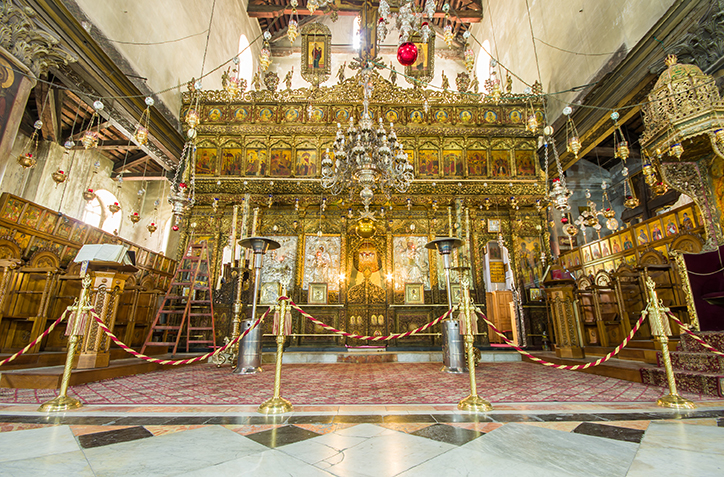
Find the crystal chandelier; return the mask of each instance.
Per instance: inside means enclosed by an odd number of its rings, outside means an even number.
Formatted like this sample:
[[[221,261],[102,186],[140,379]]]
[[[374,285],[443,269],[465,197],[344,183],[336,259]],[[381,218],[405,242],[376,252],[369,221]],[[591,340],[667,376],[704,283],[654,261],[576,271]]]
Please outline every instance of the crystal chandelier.
[[[402,193],[407,191],[413,178],[413,167],[410,163],[401,143],[399,143],[391,122],[389,135],[383,126],[381,117],[376,129],[369,113],[369,96],[372,89],[370,78],[371,68],[365,68],[361,72],[364,95],[362,116],[357,127],[351,117],[349,127],[345,133],[339,123],[333,147],[333,155],[327,150],[322,161],[322,187],[329,189],[334,196],[345,189],[354,190],[361,188],[360,197],[367,213],[374,195],[373,189],[378,188],[388,199],[393,190]]]

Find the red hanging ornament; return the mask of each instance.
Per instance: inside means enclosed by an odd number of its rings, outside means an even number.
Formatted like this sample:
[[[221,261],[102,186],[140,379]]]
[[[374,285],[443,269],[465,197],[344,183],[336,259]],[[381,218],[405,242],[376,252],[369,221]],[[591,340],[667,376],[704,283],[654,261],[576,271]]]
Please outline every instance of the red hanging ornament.
[[[173,231],[177,231],[179,230],[179,226],[177,225],[173,225],[172,228]]]
[[[415,44],[411,42],[405,42],[398,47],[397,58],[400,64],[404,66],[410,66],[416,61],[418,54],[418,50]]]

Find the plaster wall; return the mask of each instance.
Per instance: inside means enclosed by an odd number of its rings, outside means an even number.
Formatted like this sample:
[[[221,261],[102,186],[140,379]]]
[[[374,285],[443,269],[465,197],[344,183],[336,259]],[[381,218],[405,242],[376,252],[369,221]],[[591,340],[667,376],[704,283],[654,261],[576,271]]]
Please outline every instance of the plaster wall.
[[[165,225],[172,214],[170,205],[167,201],[169,187],[167,181],[126,181],[119,190],[117,181],[111,180],[112,162],[95,150],[75,150],[65,155],[65,148],[55,143],[40,141],[35,156],[38,162],[33,169],[25,171],[15,162],[11,163],[1,185],[0,190],[17,195],[76,219],[82,219],[86,203],[81,194],[89,187],[95,190],[105,189],[115,195],[123,210],[116,213],[121,215],[122,219],[119,229],[119,236],[151,250],[163,252]],[[128,217],[132,210],[135,211],[138,201],[138,190],[145,187],[146,193],[139,210],[140,222],[134,225]],[[29,144],[29,138],[19,133],[11,158],[25,152],[24,147]],[[68,173],[68,179],[57,187],[51,176],[58,168]],[[153,235],[149,234],[146,226],[153,221],[159,228]],[[159,198],[158,214],[154,214],[154,201]],[[100,162],[97,175],[92,173],[96,161]],[[104,210],[105,214],[110,215],[110,211]]]
[[[562,91],[589,83],[621,48],[628,52],[649,31],[675,1],[671,0],[613,0],[599,1],[571,0],[510,0],[503,2],[483,0],[484,20],[472,28],[472,34],[479,42],[490,41],[492,57],[499,59],[501,64],[530,84],[539,79],[538,66],[543,90],[549,93]],[[548,108],[549,122],[554,122],[565,106],[576,98],[580,91],[549,96]],[[514,92],[521,92],[525,86],[519,81],[514,81]],[[477,54],[480,48],[476,41],[471,40]],[[536,37],[535,45],[531,33]]]
[[[174,88],[158,95],[177,118],[181,107],[181,91],[186,91],[186,84],[192,77],[198,79],[201,73],[208,28],[214,2],[207,0],[159,1],[127,0],[100,1],[96,0],[74,0],[90,19],[93,25],[108,38],[133,67],[133,73],[146,78],[146,83],[153,92]],[[245,34],[251,43],[261,32],[257,20],[249,18],[246,12],[247,0],[216,0],[214,10],[204,68],[205,73],[228,61],[238,54],[240,34]],[[221,89],[221,69],[203,80],[203,89]],[[262,45],[258,42],[251,46],[254,57],[254,68],[257,68],[257,59]],[[190,35],[195,36],[174,42],[150,45],[136,45],[117,42],[150,43],[181,39]]]

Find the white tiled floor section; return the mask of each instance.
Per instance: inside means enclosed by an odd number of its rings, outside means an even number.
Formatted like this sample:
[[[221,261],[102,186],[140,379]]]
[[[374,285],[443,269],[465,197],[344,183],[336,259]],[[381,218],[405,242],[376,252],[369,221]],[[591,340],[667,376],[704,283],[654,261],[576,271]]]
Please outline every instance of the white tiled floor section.
[[[382,477],[387,476],[513,476],[517,477],[574,476],[724,476],[724,427],[701,424],[697,419],[678,421],[651,421],[640,444],[517,423],[506,424],[460,446],[389,429],[377,424],[357,424],[299,442],[270,448],[220,425],[213,425],[120,443],[83,449],[68,425],[0,433],[0,476],[237,476],[321,476],[325,475]]]

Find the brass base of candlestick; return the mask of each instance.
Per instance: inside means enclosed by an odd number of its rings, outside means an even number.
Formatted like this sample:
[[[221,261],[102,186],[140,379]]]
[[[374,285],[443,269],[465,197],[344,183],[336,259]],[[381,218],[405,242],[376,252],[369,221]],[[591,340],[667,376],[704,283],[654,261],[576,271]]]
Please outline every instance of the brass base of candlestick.
[[[264,414],[281,414],[294,411],[291,402],[281,397],[277,398],[271,398],[262,404],[258,407],[258,412]]]
[[[53,399],[44,403],[38,408],[38,412],[57,412],[75,409],[82,407],[82,403],[78,400],[74,398],[70,397],[66,395],[60,395]]]
[[[459,410],[475,412],[488,412],[493,410],[493,407],[490,402],[487,401],[476,395],[469,395],[469,396],[460,401],[458,405]]]
[[[677,395],[669,394],[657,400],[657,405],[663,407],[669,408],[684,409],[695,409],[696,405],[692,401]]]

